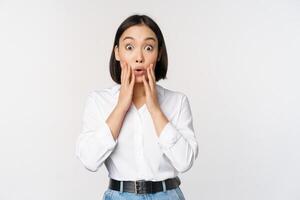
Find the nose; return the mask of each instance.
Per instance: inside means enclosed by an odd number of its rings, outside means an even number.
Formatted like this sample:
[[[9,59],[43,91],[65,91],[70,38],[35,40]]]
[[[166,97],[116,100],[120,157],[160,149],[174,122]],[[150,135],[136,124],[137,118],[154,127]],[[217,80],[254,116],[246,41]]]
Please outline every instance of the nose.
[[[136,57],[136,63],[142,63],[143,62],[143,58],[142,51],[138,51]]]

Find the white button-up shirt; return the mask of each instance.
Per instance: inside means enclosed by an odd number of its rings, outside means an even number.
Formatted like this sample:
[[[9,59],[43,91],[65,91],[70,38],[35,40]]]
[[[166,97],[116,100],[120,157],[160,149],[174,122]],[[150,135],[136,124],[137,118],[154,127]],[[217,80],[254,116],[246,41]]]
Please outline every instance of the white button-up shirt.
[[[145,180],[158,181],[177,176],[177,175],[190,169],[198,154],[198,146],[193,128],[192,115],[189,103],[187,96],[179,92],[169,90],[157,84],[156,85],[158,101],[163,112],[169,121],[165,126],[158,137],[150,114],[145,103],[139,110],[132,103],[124,119],[118,138],[114,140],[110,129],[106,122],[106,120],[117,104],[120,87],[121,85],[117,84],[111,87],[101,90],[92,91],[88,94],[83,113],[82,124],[82,129],[76,144],[76,156],[89,171],[97,171],[104,162],[110,177],[117,180]]]

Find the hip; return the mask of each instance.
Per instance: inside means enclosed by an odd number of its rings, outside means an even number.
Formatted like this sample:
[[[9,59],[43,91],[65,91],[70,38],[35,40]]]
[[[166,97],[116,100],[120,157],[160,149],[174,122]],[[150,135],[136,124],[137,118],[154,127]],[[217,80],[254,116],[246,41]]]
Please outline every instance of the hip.
[[[185,200],[185,198],[179,186],[176,188],[164,191],[154,193],[150,194],[138,194],[127,192],[122,192],[109,189],[109,188],[104,192],[102,200]]]

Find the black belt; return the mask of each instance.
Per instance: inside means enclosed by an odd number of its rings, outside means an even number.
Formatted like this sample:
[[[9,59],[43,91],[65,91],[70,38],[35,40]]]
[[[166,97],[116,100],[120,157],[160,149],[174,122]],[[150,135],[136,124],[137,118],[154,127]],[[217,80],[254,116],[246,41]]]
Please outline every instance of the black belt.
[[[155,193],[158,192],[177,188],[180,184],[181,182],[178,176],[174,178],[167,179],[163,181],[146,181],[142,180],[136,181],[120,181],[112,179],[109,180],[109,189],[115,190],[118,191],[129,192],[139,194]]]

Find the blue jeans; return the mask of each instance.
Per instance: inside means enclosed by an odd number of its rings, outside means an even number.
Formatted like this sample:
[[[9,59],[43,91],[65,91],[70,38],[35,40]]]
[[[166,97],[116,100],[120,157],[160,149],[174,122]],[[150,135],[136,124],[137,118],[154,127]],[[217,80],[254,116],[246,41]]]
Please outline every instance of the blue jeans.
[[[178,186],[177,188],[165,191],[166,192],[158,192],[151,194],[138,194],[126,192],[123,192],[112,190],[108,188],[103,195],[103,199],[101,200],[185,200],[184,196],[180,188]]]

